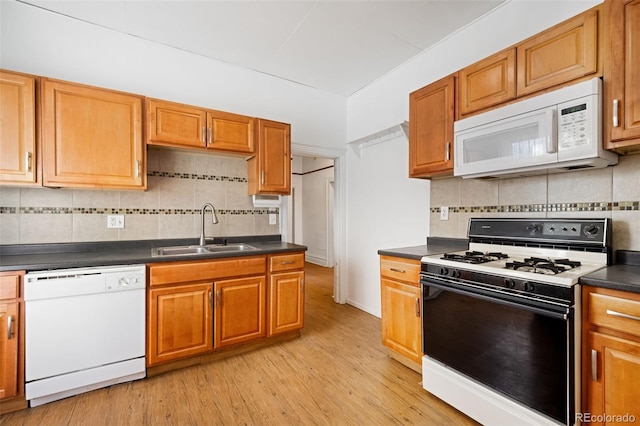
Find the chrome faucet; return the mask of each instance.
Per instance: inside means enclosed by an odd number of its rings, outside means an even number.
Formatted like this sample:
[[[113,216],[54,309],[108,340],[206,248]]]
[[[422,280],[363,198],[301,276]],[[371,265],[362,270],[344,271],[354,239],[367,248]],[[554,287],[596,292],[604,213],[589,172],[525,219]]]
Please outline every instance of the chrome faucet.
[[[208,206],[210,207],[212,212],[212,224],[218,224],[218,218],[217,218],[214,206],[210,203],[205,203],[201,210],[201,231],[199,245],[206,245],[205,230],[205,212]]]

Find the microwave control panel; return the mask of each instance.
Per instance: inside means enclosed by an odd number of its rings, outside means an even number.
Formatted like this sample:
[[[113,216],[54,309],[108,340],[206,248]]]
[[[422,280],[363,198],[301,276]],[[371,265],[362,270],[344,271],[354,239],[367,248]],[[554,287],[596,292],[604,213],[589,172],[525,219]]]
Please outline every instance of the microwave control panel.
[[[594,123],[594,119],[597,118],[597,113],[594,117],[593,98],[590,96],[560,105],[558,107],[558,151],[577,149],[590,146]]]

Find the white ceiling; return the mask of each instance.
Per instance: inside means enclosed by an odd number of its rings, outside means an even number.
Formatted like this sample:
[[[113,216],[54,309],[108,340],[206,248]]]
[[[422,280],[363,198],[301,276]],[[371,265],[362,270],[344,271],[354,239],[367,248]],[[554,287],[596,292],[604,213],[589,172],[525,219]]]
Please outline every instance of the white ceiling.
[[[481,16],[506,0],[416,0],[410,1],[390,0],[368,1],[291,0],[287,1],[247,0],[224,1],[110,0],[69,1],[51,0],[18,0],[26,3],[121,32],[254,70],[341,95],[350,95],[401,65],[447,36]]]

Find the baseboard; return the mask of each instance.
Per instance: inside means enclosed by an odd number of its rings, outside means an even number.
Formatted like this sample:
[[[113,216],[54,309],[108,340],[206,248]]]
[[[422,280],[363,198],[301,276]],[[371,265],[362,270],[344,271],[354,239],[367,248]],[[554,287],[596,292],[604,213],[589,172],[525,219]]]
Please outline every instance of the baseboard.
[[[305,255],[305,261],[308,262],[321,266],[325,267],[329,267],[326,257],[316,256],[307,252]]]

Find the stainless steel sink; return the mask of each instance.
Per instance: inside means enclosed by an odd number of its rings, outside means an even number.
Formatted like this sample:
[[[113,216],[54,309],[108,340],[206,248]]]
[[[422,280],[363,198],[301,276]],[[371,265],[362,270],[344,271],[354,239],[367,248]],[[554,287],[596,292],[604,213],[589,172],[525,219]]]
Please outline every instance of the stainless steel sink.
[[[240,243],[235,244],[219,245],[209,245],[177,246],[152,248],[152,257],[167,256],[185,256],[211,253],[232,252],[246,251],[259,250],[251,245]]]

